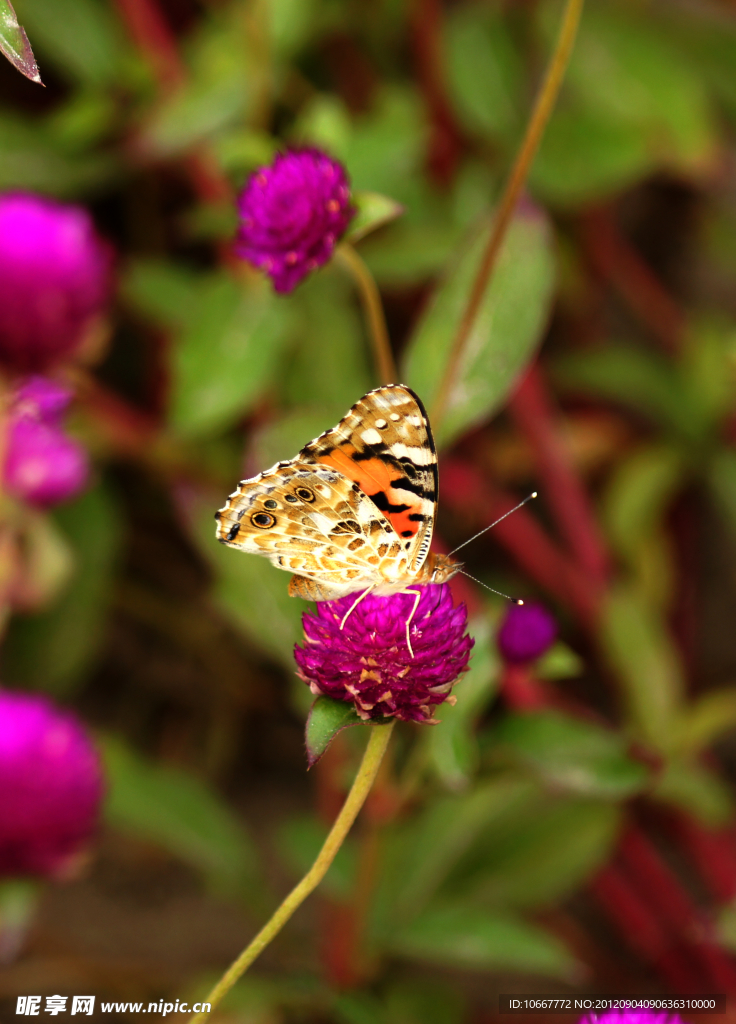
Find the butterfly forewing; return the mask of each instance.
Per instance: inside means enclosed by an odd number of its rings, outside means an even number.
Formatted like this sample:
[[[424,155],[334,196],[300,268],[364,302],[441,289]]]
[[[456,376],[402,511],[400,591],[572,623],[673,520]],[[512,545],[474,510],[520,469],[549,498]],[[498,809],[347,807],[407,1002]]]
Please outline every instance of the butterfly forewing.
[[[217,539],[238,549],[268,557],[274,565],[294,573],[301,583],[289,591],[321,601],[363,589],[389,594],[433,574],[433,566],[426,560],[433,531],[437,490],[436,454],[426,414],[419,399],[404,385],[389,385],[372,391],[355,404],[339,424],[307,445],[293,460],[281,463],[241,484],[218,514]]]
[[[354,405],[338,425],[310,443],[299,454],[303,461],[315,461],[330,467],[356,483],[388,520],[401,541],[408,558],[409,573],[417,573],[426,558],[432,538],[437,496],[437,464],[435,447],[425,410],[417,396],[404,385],[389,385],[370,392]]]

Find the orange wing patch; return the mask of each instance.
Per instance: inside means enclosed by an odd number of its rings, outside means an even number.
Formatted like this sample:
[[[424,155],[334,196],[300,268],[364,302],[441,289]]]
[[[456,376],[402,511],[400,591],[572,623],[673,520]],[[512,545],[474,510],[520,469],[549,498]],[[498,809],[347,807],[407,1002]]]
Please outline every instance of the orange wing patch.
[[[403,538],[413,538],[426,518],[422,513],[422,498],[405,489],[392,486],[396,481],[396,468],[379,457],[356,459],[358,452],[351,444],[344,444],[328,453],[319,455],[318,461],[333,468],[357,484],[389,521],[397,534]]]

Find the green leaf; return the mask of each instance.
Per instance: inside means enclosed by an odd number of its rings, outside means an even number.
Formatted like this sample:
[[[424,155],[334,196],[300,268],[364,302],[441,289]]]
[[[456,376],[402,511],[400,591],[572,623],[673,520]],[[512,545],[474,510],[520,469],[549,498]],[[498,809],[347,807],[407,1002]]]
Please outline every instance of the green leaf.
[[[676,169],[689,174],[705,172],[713,163],[717,150],[716,123],[701,73],[693,67],[686,53],[648,16],[643,19],[633,7],[600,5],[586,5],[568,69],[562,101],[550,120],[531,175],[532,187],[549,200],[566,203],[591,202],[659,168]],[[559,18],[559,4],[547,3],[540,6],[548,44]]]
[[[95,488],[54,513],[54,521],[73,549],[75,568],[67,587],[53,607],[34,615],[18,615],[13,620],[3,649],[4,669],[7,678],[60,695],[70,693],[80,683],[91,666],[102,640],[120,539],[120,524],[117,510],[110,496],[102,488]]]
[[[650,169],[652,164],[645,139],[637,126],[602,118],[597,113],[581,108],[579,103],[565,102],[564,97],[547,127],[529,176],[530,186],[534,196],[556,206],[582,205],[597,200],[634,183]]]
[[[363,191],[354,191],[351,198],[352,204],[356,209],[356,214],[351,222],[345,237],[347,242],[354,243],[381,227],[400,217],[404,210],[403,206],[392,199],[379,193]]]
[[[189,73],[185,85],[156,108],[138,142],[139,147],[150,156],[172,156],[183,152],[195,144],[214,137],[224,129],[240,124],[248,115],[260,85],[260,67],[254,54],[243,5],[235,3],[225,7],[200,24],[188,47]]]
[[[27,613],[34,613],[46,609],[60,594],[68,584],[75,571],[75,554],[65,535],[49,515],[24,508],[20,512],[21,520],[19,524],[19,543],[22,561],[21,570],[22,579],[14,599],[15,605]]]
[[[191,538],[214,571],[213,600],[224,614],[257,648],[266,652],[290,671],[294,671],[293,646],[301,637],[301,615],[307,607],[304,603],[287,595],[289,576],[276,568],[265,558],[236,551],[216,542],[214,513],[223,503],[225,495],[219,497],[206,492],[189,493],[182,501],[184,513],[189,523]]]
[[[602,349],[565,356],[555,361],[553,368],[555,381],[563,389],[614,400],[645,414],[670,431],[690,440],[700,439],[706,426],[699,415],[692,396],[685,387],[675,367],[661,356],[643,349],[621,344],[613,344]]]
[[[421,99],[413,90],[385,86],[372,103],[371,112],[353,123],[343,158],[349,170],[353,188],[359,191],[368,190],[392,197],[409,210],[415,206],[414,200],[426,187],[421,171],[426,131],[426,121]]]
[[[288,334],[288,307],[279,303],[265,279],[251,278],[246,286],[221,273],[206,276],[198,285],[196,307],[175,346],[172,356],[172,379],[170,405],[170,422],[174,430],[185,436],[202,436],[224,428],[250,409],[277,373]]]
[[[479,784],[475,789],[463,795],[437,799],[411,827],[411,834],[407,841],[406,863],[400,871],[402,878],[398,900],[399,916],[404,916],[422,908],[436,891],[448,874],[485,828],[492,827],[508,813],[524,807],[536,796],[536,787],[528,781],[512,775],[503,775],[495,779]]]
[[[458,990],[458,986],[450,980],[442,980],[424,977],[420,986],[410,979],[395,981],[386,992],[386,1008],[390,1024],[457,1024],[468,1019],[466,1004],[468,1000],[467,994]]]
[[[717,933],[717,940],[728,950],[732,952],[736,952],[736,906],[730,904],[717,911],[716,925]]]
[[[615,733],[592,723],[578,720],[554,711],[507,716],[498,728],[497,735],[500,742],[510,748],[519,759],[538,773],[546,783],[574,793],[606,799],[620,800],[641,791],[647,783],[649,774],[643,765],[630,759],[626,754],[624,741]]]
[[[733,536],[736,536],[736,453],[731,448],[723,447],[715,452],[707,469],[707,478],[718,505]]]
[[[569,679],[581,676],[585,669],[585,664],[578,654],[561,641],[557,641],[536,663],[535,672],[540,679],[553,680]]]
[[[102,740],[102,750],[109,787],[105,810],[107,821],[116,828],[156,843],[203,874],[212,888],[221,893],[257,894],[263,883],[259,876],[255,849],[242,824],[223,801],[200,780],[181,769],[154,763],[142,757],[116,738],[109,737]]]
[[[23,21],[34,39],[37,50],[54,62],[58,68],[80,81],[97,86],[111,84],[119,80],[121,60],[127,36],[122,27],[116,20],[109,5],[92,0],[23,0],[22,9]]]
[[[698,753],[723,736],[736,729],[736,687],[726,687],[704,695],[691,705],[684,718],[683,753]]]
[[[461,899],[469,904],[494,910],[499,906],[532,908],[557,904],[575,891],[604,864],[611,854],[620,830],[622,815],[620,806],[611,801],[553,796],[549,788],[536,787],[534,798],[509,809],[487,825],[455,865],[440,890],[440,898]]]
[[[199,304],[198,289],[201,283],[201,277],[193,271],[170,262],[142,259],[130,262],[121,276],[121,293],[128,302],[160,325],[169,328],[180,328],[186,325]]]
[[[442,981],[424,975],[419,985],[412,979],[394,981],[388,986],[382,986],[381,997],[365,990],[340,993],[330,1008],[338,1024],[457,1024],[468,1019],[468,996],[450,981]]]
[[[679,729],[684,686],[682,665],[675,647],[662,619],[637,591],[620,584],[611,591],[603,609],[601,639],[605,651],[623,686],[632,722],[639,736],[655,750],[665,753],[676,748],[680,740]]]
[[[485,136],[507,138],[518,126],[520,101],[523,84],[521,61],[500,11],[490,9],[485,5],[457,5],[447,11],[445,25],[446,64],[450,90],[457,110],[469,131]]]
[[[576,962],[560,941],[548,933],[510,914],[489,913],[461,905],[447,905],[429,909],[407,925],[399,926],[390,941],[390,947],[395,953],[445,966],[450,965],[483,970],[514,970],[554,977],[571,977],[576,968]]]
[[[619,465],[609,485],[605,500],[604,517],[609,535],[617,551],[633,563],[641,556],[642,542],[649,542],[654,533],[662,529],[662,518],[671,499],[683,482],[684,466],[682,456],[676,449],[659,445],[642,446]]]
[[[479,757],[475,735],[475,728],[478,718],[493,698],[498,686],[500,663],[491,641],[491,627],[487,616],[471,621],[470,632],[475,641],[468,672],[462,676],[453,689],[458,702],[453,706],[444,703],[438,710],[442,726],[426,731],[426,742],[430,758],[435,771],[446,787],[457,790],[466,787],[476,769]]]
[[[678,449],[659,444],[641,446],[628,457],[619,461],[608,481],[603,504],[603,519],[614,548],[625,560],[643,598],[654,607],[665,608],[672,594],[674,569],[668,534],[663,521],[673,498],[686,481],[688,469],[684,457]]]
[[[307,44],[310,38],[320,26],[322,11],[318,0],[271,0],[266,9],[268,18],[272,44],[276,54],[281,61],[292,57]]]
[[[320,430],[330,428],[374,383],[368,356],[369,348],[364,328],[355,299],[353,282],[343,269],[332,263],[305,282],[293,295],[277,298],[279,305],[286,303],[292,323],[292,348],[283,368],[280,393],[285,403],[301,412],[319,411],[327,418]],[[288,453],[289,458],[315,435],[303,436],[297,447]]]
[[[21,74],[33,81],[42,84],[36,61],[27,36],[22,26],[19,25],[16,15],[10,0],[0,0],[0,51]]]
[[[277,833],[278,850],[283,861],[296,877],[301,877],[306,873],[315,861],[328,835],[328,827],[311,816],[299,815],[291,817],[280,826]],[[354,894],[358,851],[353,840],[349,836],[339,849],[321,885],[328,895],[338,900],[349,901]]]
[[[325,696],[320,696],[314,701],[307,720],[305,736],[308,762],[310,768],[320,759],[336,735],[348,726],[360,724],[361,720],[355,711],[352,703],[335,700]]]
[[[729,787],[716,773],[696,762],[683,759],[677,759],[669,762],[664,771],[657,780],[650,794],[653,798],[674,806],[697,818],[707,826],[714,828],[722,827],[732,819],[734,809],[733,800]]]
[[[403,220],[397,223],[390,231],[368,239],[361,244],[360,253],[378,283],[391,287],[416,285],[441,272],[447,263],[458,240],[458,230],[455,225],[434,219],[428,223],[412,224]]]
[[[116,174],[116,164],[112,158],[89,152],[70,154],[62,149],[43,123],[28,117],[21,119],[5,112],[0,117],[0,190],[18,188],[37,191],[57,196],[75,196],[82,192],[89,196]]]
[[[554,282],[554,261],[548,224],[543,214],[536,209],[522,211],[514,219],[502,248],[496,268],[467,343],[458,379],[451,394],[447,413],[438,433],[440,442],[446,444],[471,427],[485,420],[500,407],[532,356],[540,340],[548,317]],[[460,318],[465,308],[487,242],[489,224],[464,249],[450,272],[434,294],[411,340],[405,365],[404,378],[430,408],[437,395]]]

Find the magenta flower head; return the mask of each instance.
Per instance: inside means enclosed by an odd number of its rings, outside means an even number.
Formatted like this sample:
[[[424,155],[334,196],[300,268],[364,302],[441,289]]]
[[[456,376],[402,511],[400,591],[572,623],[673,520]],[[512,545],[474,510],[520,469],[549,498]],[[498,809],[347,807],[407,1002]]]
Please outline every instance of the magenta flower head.
[[[497,641],[501,654],[508,663],[525,663],[539,658],[555,641],[557,634],[557,626],[554,619],[544,606],[536,602],[520,605],[513,605],[509,608],[497,634]]]
[[[410,625],[411,652],[407,646],[406,626],[416,598],[411,594],[396,594],[386,597],[369,595],[356,606],[341,629],[340,624],[356,598],[355,593],[333,601],[317,603],[316,612],[303,615],[306,644],[295,647],[295,656],[301,677],[315,694],[352,702],[358,715],[365,721],[393,717],[408,721],[433,722],[433,707],[447,701],[455,703],[450,693],[453,684],[467,668],[473,641],[466,633],[467,613],[464,604],[454,608],[449,585],[416,586],[421,595]]]
[[[580,1019],[579,1024],[684,1024],[677,1013],[661,1012],[643,1009],[620,1010],[616,1009],[598,1014],[592,1013],[584,1016]]]
[[[71,397],[71,391],[52,381],[37,376],[25,382],[17,391],[10,412],[7,436],[4,472],[4,483],[8,492],[34,506],[46,508],[67,500],[77,494],[86,484],[89,473],[89,461],[85,449],[65,433],[61,426],[61,416]]]
[[[44,696],[0,690],[0,877],[17,876],[64,877],[85,853],[95,832],[104,788],[100,760],[86,732],[74,715],[58,708]]]
[[[111,263],[109,250],[96,235],[91,218],[83,208],[24,193],[0,194],[0,362],[12,370],[24,373],[42,371],[74,353],[104,309],[109,296]]]
[[[330,259],[336,243],[345,230],[355,212],[350,203],[350,193],[346,172],[342,165],[317,149],[298,149],[277,155],[270,166],[260,168],[250,177],[238,200],[240,226],[234,251],[270,276],[278,293],[289,293],[306,276]]]

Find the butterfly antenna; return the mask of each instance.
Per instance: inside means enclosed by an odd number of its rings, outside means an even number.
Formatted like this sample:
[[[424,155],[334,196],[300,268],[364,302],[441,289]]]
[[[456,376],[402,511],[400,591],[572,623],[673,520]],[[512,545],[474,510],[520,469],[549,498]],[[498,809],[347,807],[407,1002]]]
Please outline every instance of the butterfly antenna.
[[[484,528],[457,547],[449,555],[453,555],[458,551],[485,533],[493,528],[506,518],[529,502],[531,500],[537,498],[538,492],[533,492],[513,508],[501,516],[488,526]]]
[[[525,602],[521,599],[514,598],[487,585],[460,568],[460,573],[491,592],[505,599],[510,601],[518,606],[523,606]]]

